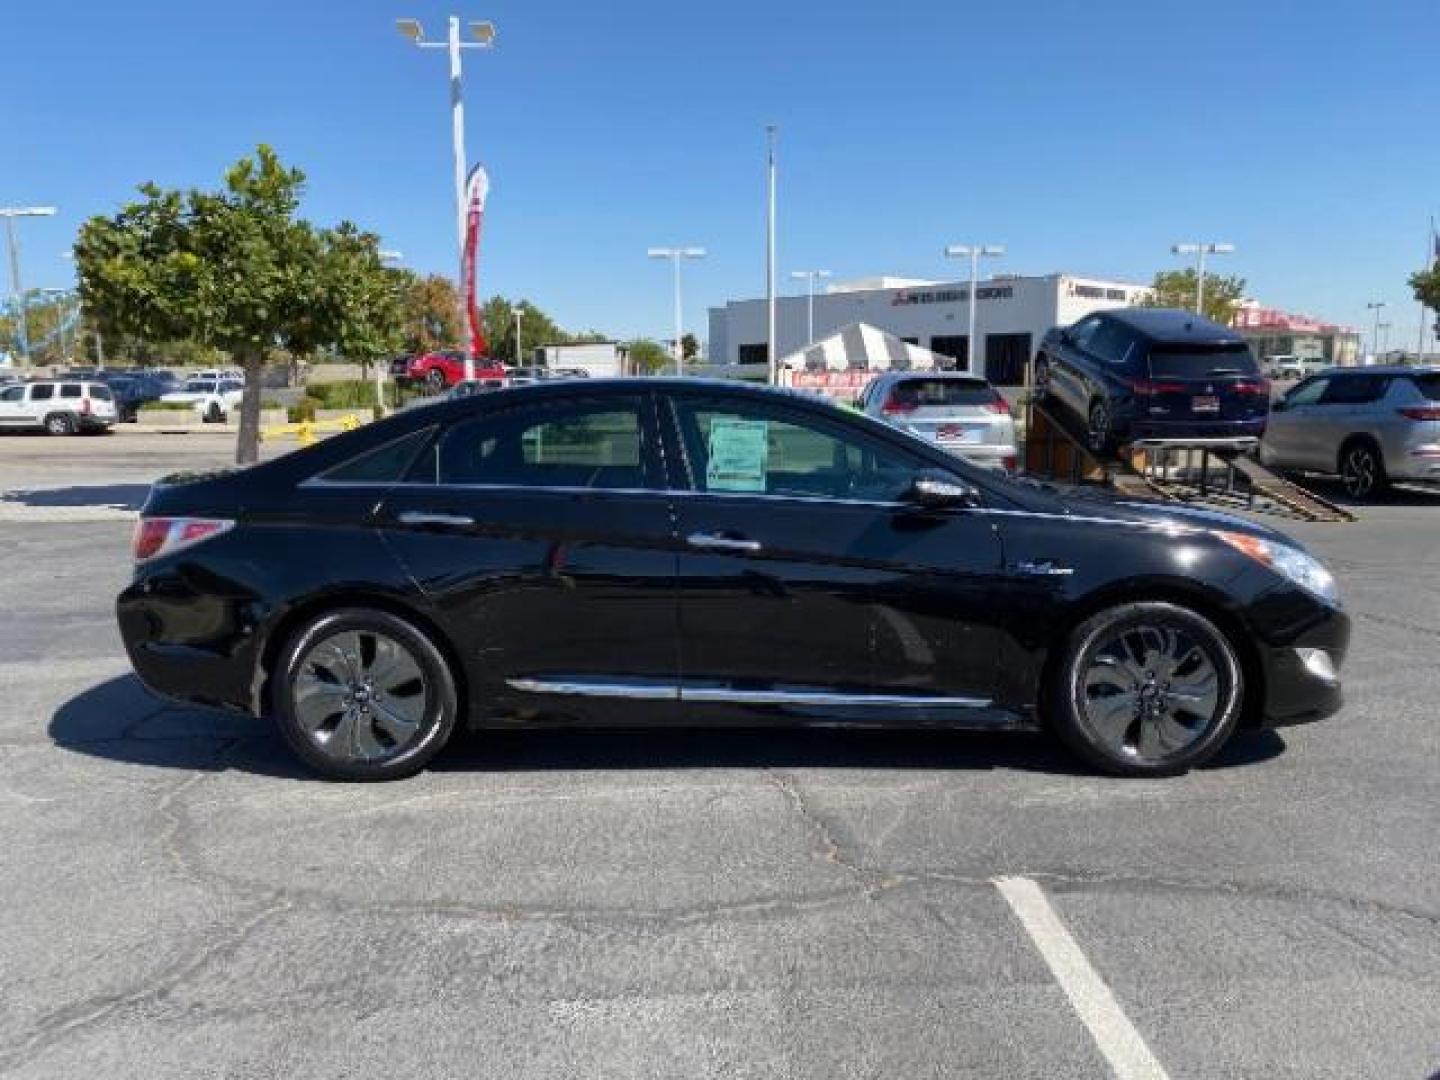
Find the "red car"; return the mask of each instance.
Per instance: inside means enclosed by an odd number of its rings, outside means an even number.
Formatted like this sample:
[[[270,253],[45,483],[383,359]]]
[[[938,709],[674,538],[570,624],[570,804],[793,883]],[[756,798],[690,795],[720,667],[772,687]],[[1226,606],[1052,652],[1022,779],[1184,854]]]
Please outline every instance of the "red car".
[[[392,373],[398,382],[423,385],[435,392],[452,387],[465,378],[465,352],[457,350],[446,350],[430,352],[398,360],[392,364]],[[504,369],[488,357],[476,357],[474,361],[474,378],[504,377]]]

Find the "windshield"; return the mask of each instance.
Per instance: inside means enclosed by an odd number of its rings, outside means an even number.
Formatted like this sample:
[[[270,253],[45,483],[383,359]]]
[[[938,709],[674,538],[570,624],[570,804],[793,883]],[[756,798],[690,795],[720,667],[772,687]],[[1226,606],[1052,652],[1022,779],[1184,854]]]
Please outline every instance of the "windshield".
[[[1225,344],[1213,346],[1184,345],[1180,346],[1155,345],[1150,348],[1150,369],[1153,378],[1189,378],[1198,379],[1229,375],[1257,375],[1258,371],[1254,356],[1245,344]]]

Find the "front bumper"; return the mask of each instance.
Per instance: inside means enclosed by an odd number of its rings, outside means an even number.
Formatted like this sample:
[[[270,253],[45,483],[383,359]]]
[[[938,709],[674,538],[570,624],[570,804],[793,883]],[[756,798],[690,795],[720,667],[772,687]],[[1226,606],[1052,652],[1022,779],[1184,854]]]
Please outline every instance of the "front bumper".
[[[1343,703],[1342,685],[1339,675],[1348,647],[1351,630],[1350,618],[1338,609],[1327,609],[1325,614],[1287,643],[1263,648],[1261,657],[1265,684],[1265,701],[1260,727],[1281,727],[1324,719],[1338,711]]]

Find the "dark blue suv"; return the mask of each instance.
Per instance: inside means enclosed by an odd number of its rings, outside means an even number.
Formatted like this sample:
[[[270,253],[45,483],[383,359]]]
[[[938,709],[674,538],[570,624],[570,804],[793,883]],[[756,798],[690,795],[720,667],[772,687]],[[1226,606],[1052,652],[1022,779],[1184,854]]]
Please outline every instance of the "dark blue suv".
[[[1105,453],[1120,444],[1142,438],[1259,438],[1263,433],[1269,413],[1270,384],[1261,374],[1247,343],[1234,330],[1185,310],[1153,308],[1126,308],[1092,314],[1067,328],[1052,329],[1042,340],[1036,364],[1036,387],[1042,401],[1058,403],[1082,422],[1089,448]]]

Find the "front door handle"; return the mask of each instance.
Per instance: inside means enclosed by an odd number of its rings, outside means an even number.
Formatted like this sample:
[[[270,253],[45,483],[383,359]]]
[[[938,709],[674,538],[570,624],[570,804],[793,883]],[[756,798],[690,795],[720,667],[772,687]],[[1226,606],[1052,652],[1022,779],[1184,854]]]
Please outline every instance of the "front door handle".
[[[470,516],[448,513],[416,511],[404,511],[399,514],[397,518],[399,522],[409,525],[473,526],[476,520]]]
[[[711,533],[696,532],[687,536],[687,545],[696,548],[710,550],[751,553],[760,551],[762,546],[758,541]]]

